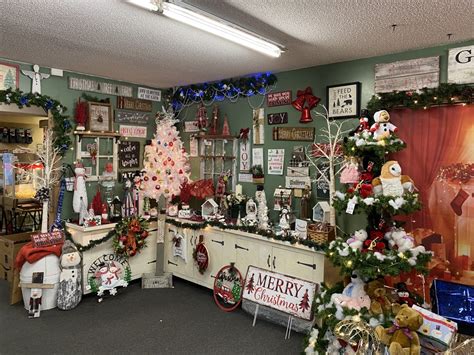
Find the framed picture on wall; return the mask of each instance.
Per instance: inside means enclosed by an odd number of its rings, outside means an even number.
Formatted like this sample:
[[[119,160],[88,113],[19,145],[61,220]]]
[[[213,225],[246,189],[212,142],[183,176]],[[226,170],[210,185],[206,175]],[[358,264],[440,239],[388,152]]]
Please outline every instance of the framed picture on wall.
[[[360,112],[361,90],[361,82],[354,82],[352,83],[342,84],[330,86],[327,86],[327,101],[328,117],[337,119],[348,118],[355,118],[359,116]]]
[[[88,130],[98,132],[108,132],[112,131],[112,109],[111,104],[103,103],[89,102],[88,121]]]
[[[19,88],[19,67],[20,66],[8,63],[0,62],[0,90],[5,90],[9,88],[14,89],[12,90]]]

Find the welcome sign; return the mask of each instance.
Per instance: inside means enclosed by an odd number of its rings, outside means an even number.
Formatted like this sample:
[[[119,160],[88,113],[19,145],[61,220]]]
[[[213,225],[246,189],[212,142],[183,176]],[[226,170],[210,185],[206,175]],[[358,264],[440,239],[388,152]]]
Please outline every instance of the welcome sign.
[[[311,320],[313,315],[312,306],[316,291],[317,286],[315,283],[258,268],[253,266],[249,266],[245,282],[245,286],[243,294],[243,299],[278,310],[296,317],[307,320]]]

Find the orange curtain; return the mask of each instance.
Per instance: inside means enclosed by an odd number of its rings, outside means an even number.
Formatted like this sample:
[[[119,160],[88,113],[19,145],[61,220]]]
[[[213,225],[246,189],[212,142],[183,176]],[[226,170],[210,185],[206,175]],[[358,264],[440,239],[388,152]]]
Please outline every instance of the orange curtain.
[[[441,167],[454,163],[458,163],[459,156],[465,143],[465,135],[474,124],[474,107],[470,105],[460,106],[447,106],[430,108],[425,110],[397,109],[390,112],[392,121],[399,129],[398,133],[401,139],[407,143],[407,149],[397,153],[393,157],[401,163],[403,174],[408,175],[413,179],[419,191],[423,207],[421,211],[414,214],[408,222],[410,229],[421,227],[433,229],[433,215],[430,210],[429,203],[430,190]],[[474,157],[470,157],[472,162]]]

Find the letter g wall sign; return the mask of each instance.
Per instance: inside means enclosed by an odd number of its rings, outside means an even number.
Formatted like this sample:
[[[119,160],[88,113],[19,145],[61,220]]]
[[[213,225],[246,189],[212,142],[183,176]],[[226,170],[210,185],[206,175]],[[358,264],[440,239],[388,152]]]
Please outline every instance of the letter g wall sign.
[[[242,298],[283,312],[302,319],[311,320],[313,315],[312,306],[317,287],[315,283],[258,268],[253,266],[249,266],[245,282]]]

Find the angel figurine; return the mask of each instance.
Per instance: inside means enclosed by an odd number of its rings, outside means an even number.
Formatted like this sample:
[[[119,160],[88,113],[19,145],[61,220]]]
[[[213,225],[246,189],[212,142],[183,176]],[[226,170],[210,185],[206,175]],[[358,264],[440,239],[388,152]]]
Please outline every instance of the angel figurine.
[[[39,67],[36,63],[33,67],[33,71],[23,70],[21,70],[22,73],[32,79],[32,87],[31,91],[34,95],[34,93],[41,94],[41,81],[42,79],[46,79],[50,77],[50,74],[46,74],[42,73],[39,72]]]

